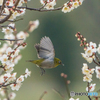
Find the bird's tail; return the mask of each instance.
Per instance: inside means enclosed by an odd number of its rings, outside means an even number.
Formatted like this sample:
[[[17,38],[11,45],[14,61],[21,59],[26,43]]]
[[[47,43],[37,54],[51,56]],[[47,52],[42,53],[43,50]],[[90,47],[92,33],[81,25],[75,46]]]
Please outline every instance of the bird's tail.
[[[26,62],[33,62],[33,60],[26,60]]]
[[[35,64],[38,64],[38,60],[28,60],[25,62],[31,62]]]
[[[40,65],[44,60],[45,59],[41,59],[37,60],[29,60],[26,62],[31,62],[35,64]]]

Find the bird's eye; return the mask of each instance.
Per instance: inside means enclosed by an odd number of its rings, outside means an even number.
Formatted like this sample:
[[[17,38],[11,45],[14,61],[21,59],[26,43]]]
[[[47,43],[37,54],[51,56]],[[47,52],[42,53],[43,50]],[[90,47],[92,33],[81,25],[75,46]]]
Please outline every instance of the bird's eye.
[[[61,64],[61,61],[59,61],[59,64]]]

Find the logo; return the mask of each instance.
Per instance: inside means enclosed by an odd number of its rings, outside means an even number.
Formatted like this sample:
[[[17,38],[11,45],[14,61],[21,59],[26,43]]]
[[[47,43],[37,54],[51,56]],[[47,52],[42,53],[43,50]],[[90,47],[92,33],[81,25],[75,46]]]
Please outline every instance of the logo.
[[[70,94],[71,97],[74,97],[75,96],[75,92],[73,91],[71,91]]]
[[[71,97],[78,96],[98,96],[98,93],[96,92],[77,92],[71,91],[70,94]]]

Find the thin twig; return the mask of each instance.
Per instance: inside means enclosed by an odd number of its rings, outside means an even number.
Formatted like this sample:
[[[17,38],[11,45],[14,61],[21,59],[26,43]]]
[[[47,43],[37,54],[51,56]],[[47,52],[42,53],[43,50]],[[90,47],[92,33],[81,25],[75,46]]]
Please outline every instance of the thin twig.
[[[53,91],[59,95],[62,99],[63,100],[65,100],[64,96],[58,91],[57,90],[53,88]]]
[[[70,92],[68,86],[67,82],[66,84],[67,80],[65,77],[64,79],[66,87],[67,95],[68,93],[68,98],[70,98]]]
[[[47,1],[44,3],[46,4],[41,7],[38,9],[42,9],[46,6],[47,2]]]
[[[40,96],[39,100],[43,100],[42,99],[47,92],[48,91],[44,91],[42,95]]]
[[[16,84],[16,81],[13,82],[5,85],[5,83],[8,81],[4,82],[1,86],[0,84],[0,89],[2,87],[6,87],[12,84]]]
[[[16,7],[18,8],[22,9],[20,8],[24,9],[24,8],[28,10],[32,10],[41,12],[54,11],[60,10],[64,7],[63,6],[52,9],[41,9],[45,6],[43,6],[39,8],[32,8],[28,7],[24,6],[26,7]],[[12,8],[12,6],[7,6],[8,8]],[[1,7],[1,6],[0,5],[0,7]]]
[[[0,17],[2,13],[2,12],[4,8],[4,6],[6,2],[6,0],[3,0],[3,1],[0,11]]]
[[[90,92],[89,85],[89,81],[87,84],[88,90],[88,94]],[[89,100],[93,100],[90,98],[90,95],[88,95]]]
[[[5,41],[19,41],[24,39],[0,39],[0,40]]]
[[[15,48],[14,47],[14,51],[11,52],[8,58],[9,60],[11,56],[17,48],[23,45],[27,45],[26,44],[25,42],[21,44],[17,44],[19,45]]]
[[[100,62],[99,58],[96,54],[95,52],[95,56],[98,63],[100,64]]]
[[[100,66],[99,62],[98,64],[93,58],[93,62],[99,66]]]
[[[12,29],[14,29],[16,28],[8,25],[2,25],[4,26],[0,26],[0,28],[4,27],[8,27]]]

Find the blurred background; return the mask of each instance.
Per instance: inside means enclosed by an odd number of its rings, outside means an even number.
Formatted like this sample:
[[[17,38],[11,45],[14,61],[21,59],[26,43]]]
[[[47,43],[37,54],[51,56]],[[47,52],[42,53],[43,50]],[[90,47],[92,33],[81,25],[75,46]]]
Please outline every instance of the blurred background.
[[[69,85],[69,87],[70,91],[81,92],[85,92],[86,90],[87,83],[83,81],[83,75],[81,70],[83,63],[87,63],[82,57],[80,53],[84,52],[83,47],[78,46],[80,43],[75,36],[75,35],[78,31],[86,38],[88,42],[92,41],[98,44],[100,41],[100,1],[98,0],[85,0],[81,6],[76,9],[75,9],[69,13],[64,14],[64,13],[60,11],[48,12],[41,12],[31,11],[27,10],[23,20],[19,21],[21,22],[16,22],[16,27],[18,32],[25,29],[27,26],[29,21],[39,19],[40,23],[39,27],[34,31],[30,35],[27,39],[26,42],[28,44],[26,48],[25,49],[21,51],[22,57],[22,58],[16,66],[14,71],[18,73],[18,76],[24,73],[24,71],[27,67],[32,72],[31,76],[26,79],[18,92],[14,91],[17,93],[17,98],[16,96],[15,100],[39,100],[39,99],[41,95],[44,91],[47,91],[47,94],[42,98],[45,100],[61,100],[62,98],[52,90],[54,88],[59,91],[67,98],[67,94],[65,85],[64,80],[60,75],[62,72],[68,75],[67,79],[71,81]],[[40,39],[45,36],[49,36],[52,41],[55,49],[56,57],[60,58],[64,64],[65,66],[60,65],[56,68],[52,69],[47,69],[45,75],[41,76],[40,75],[40,69],[36,67],[36,65],[26,62],[26,60],[37,59],[37,55],[36,51],[34,47],[35,44],[40,42]],[[37,8],[41,7],[39,0],[32,0],[28,3],[28,7]],[[96,89],[95,91],[99,89],[100,87],[99,88],[100,81],[97,79],[95,74],[93,74],[93,79],[92,83],[96,83]],[[64,0],[57,0],[57,4],[56,7],[63,5],[63,4],[68,1]],[[81,99],[79,100],[89,99],[85,96],[76,96],[78,97],[73,97],[75,98],[79,97]],[[90,68],[96,67],[95,66],[95,64],[91,63],[93,64],[88,64]]]

